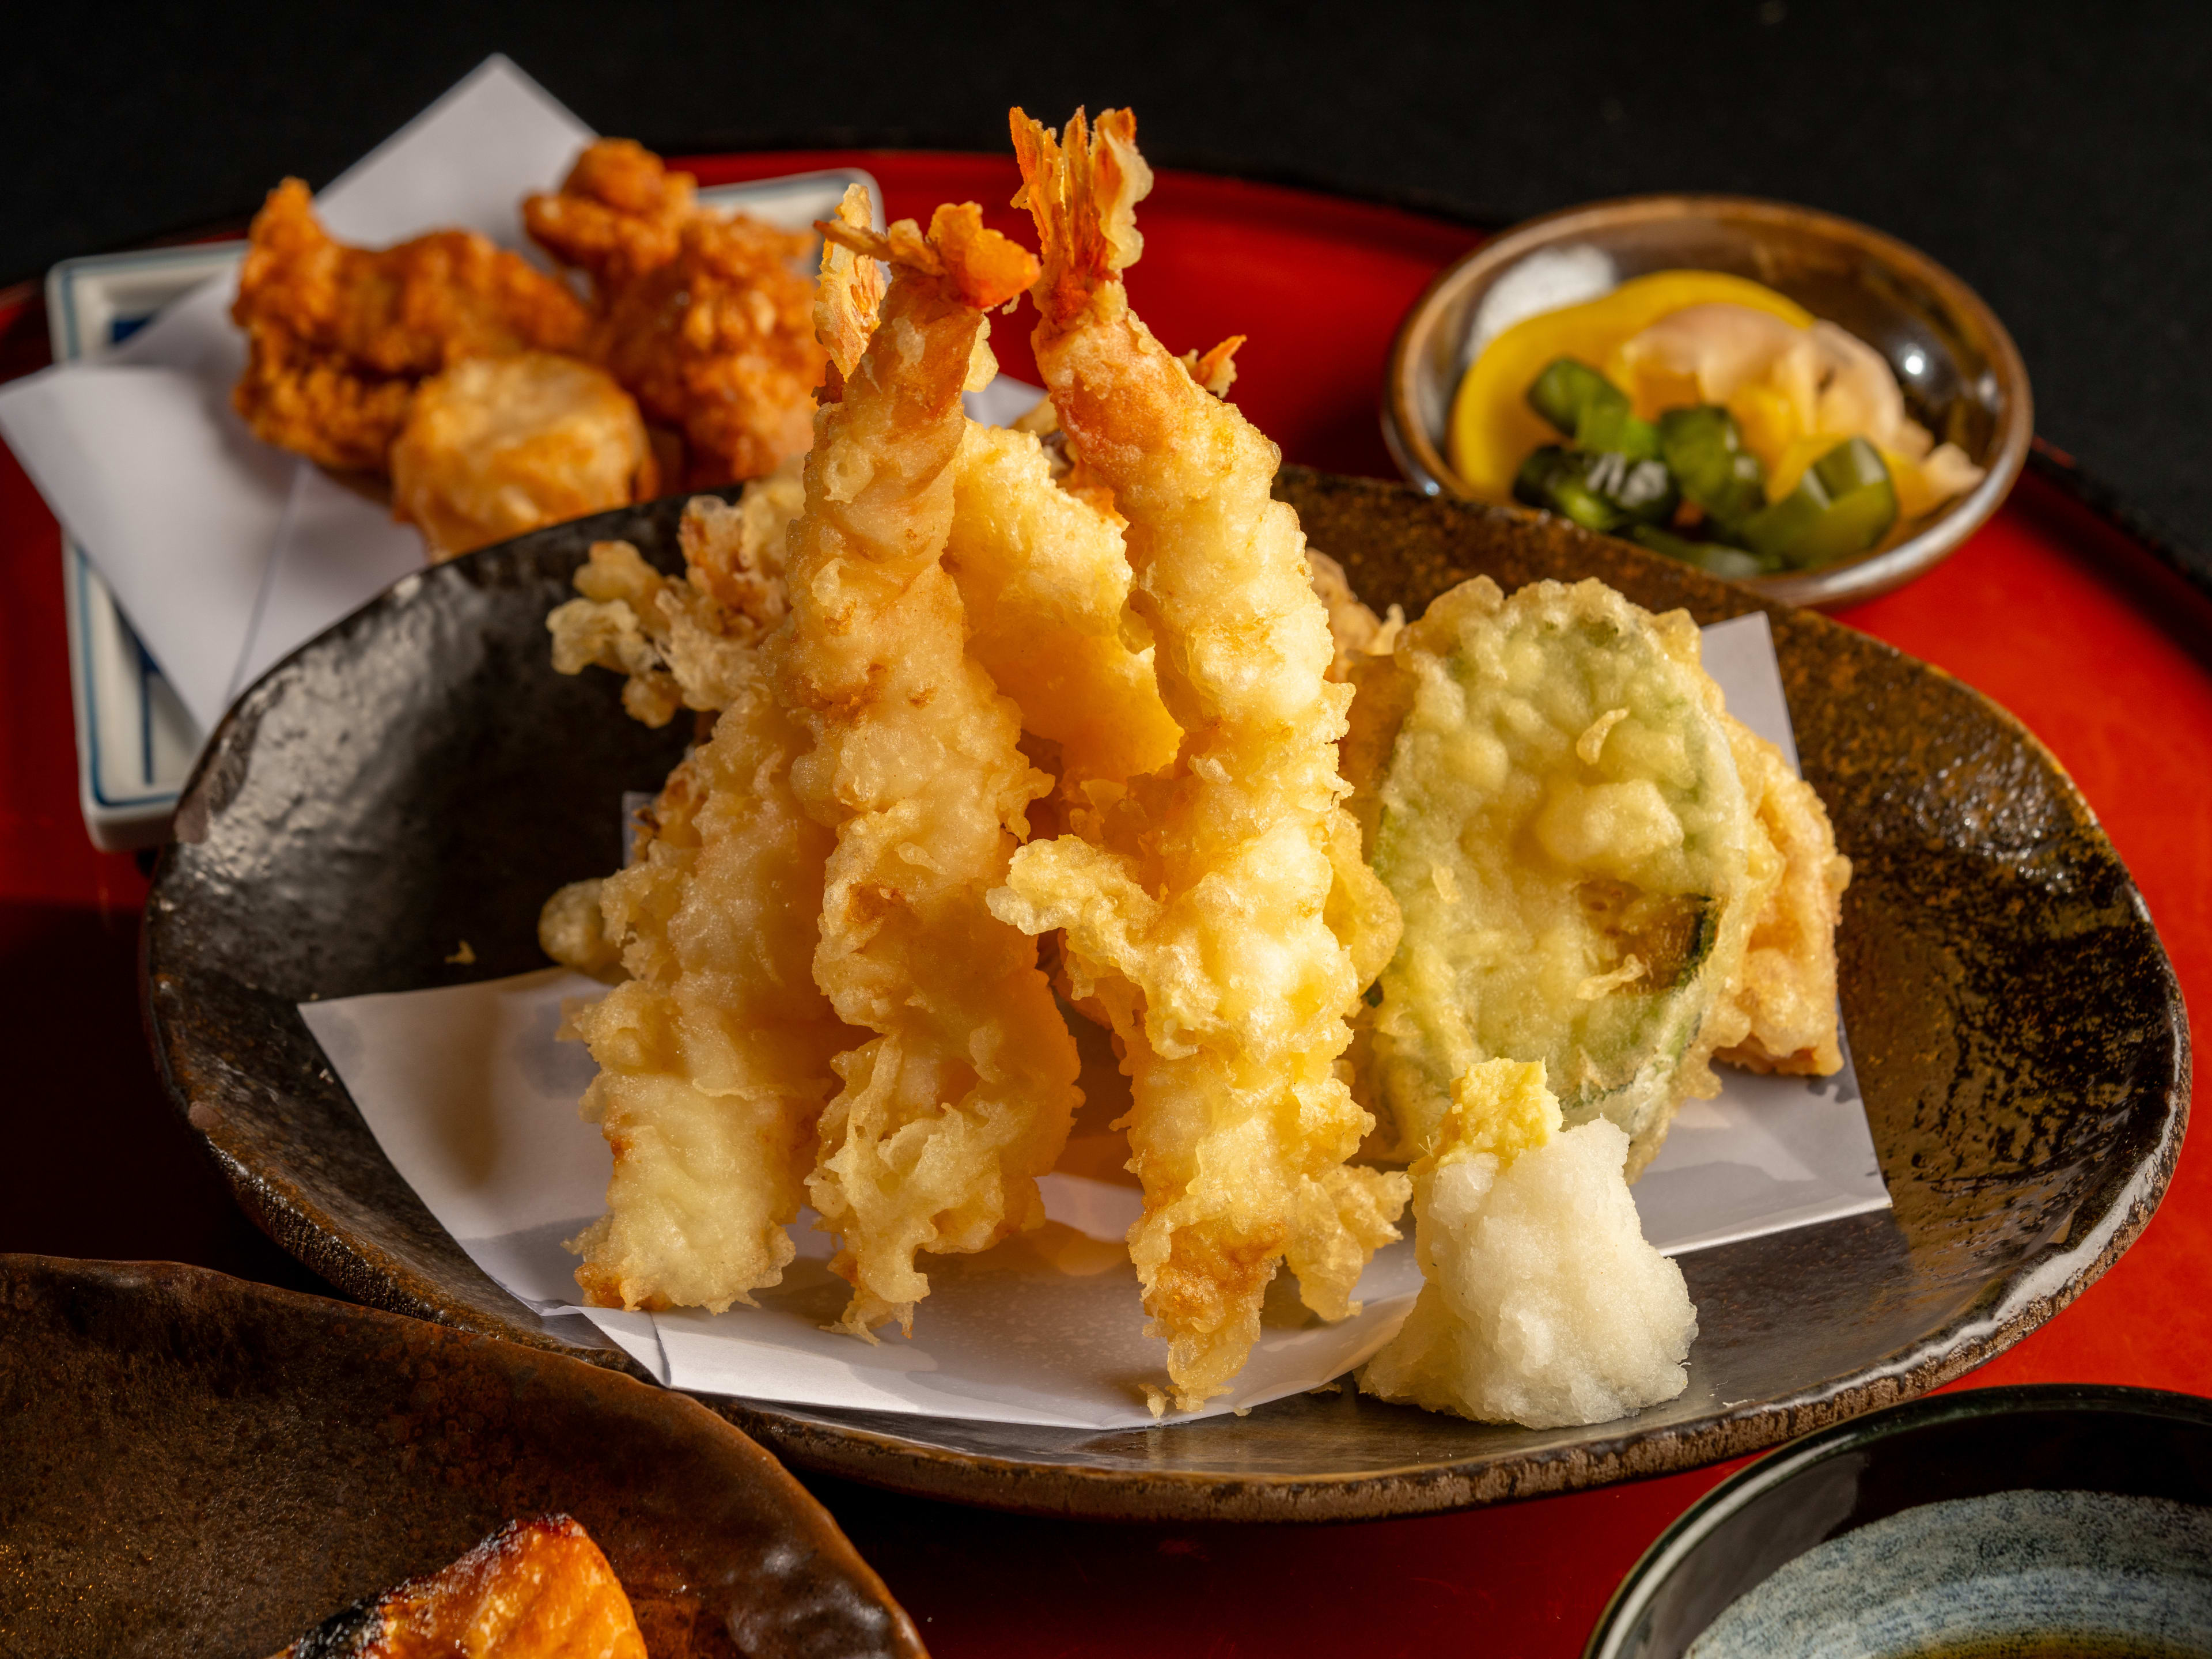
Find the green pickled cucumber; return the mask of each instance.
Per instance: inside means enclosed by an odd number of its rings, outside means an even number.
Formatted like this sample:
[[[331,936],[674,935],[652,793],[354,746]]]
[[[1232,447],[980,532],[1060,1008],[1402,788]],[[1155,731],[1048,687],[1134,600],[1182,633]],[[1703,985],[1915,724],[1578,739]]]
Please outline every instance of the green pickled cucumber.
[[[1899,506],[1895,488],[1878,451],[1863,438],[1852,437],[1838,445],[1808,469],[1793,491],[1742,521],[1739,532],[1752,552],[1798,568],[1814,569],[1864,553],[1877,544],[1897,519]]]
[[[1717,692],[1697,665],[1697,631],[1682,612],[1656,618],[1598,582],[1532,584],[1507,600],[1486,577],[1443,594],[1402,637],[1386,681],[1363,684],[1346,750],[1372,866],[1398,899],[1405,923],[1399,951],[1382,973],[1362,1047],[1368,1103],[1387,1116],[1376,1146],[1404,1158],[1418,1155],[1443,1119],[1454,1079],[1482,1059],[1543,1060],[1570,1125],[1604,1115],[1632,1136],[1632,1175],[1654,1153],[1681,1097],[1705,1073],[1699,1036],[1708,1011],[1740,969],[1751,925],[1753,810],[1738,775]]]

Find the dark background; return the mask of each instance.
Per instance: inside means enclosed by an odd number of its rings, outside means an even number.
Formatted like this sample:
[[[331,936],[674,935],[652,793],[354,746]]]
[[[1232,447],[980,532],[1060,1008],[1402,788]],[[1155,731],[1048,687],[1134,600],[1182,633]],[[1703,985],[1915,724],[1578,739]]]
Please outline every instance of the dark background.
[[[1152,159],[1398,198],[1498,224],[1583,199],[1665,187],[1733,190],[1805,202],[1871,222],[1924,248],[1981,291],[2012,329],[2030,367],[2042,434],[2117,489],[2176,542],[2212,550],[2212,478],[2200,464],[2212,419],[2212,6],[1911,4],[1765,0],[1662,6],[1589,3],[1088,6],[1084,3],[929,6],[488,3],[121,8],[49,1],[11,20],[0,63],[0,284],[37,276],[55,259],[245,216],[282,174],[323,184],[494,50],[504,51],[595,127],[677,153],[837,143],[1001,149],[1010,101],[1055,122],[1076,104],[1133,106]]]

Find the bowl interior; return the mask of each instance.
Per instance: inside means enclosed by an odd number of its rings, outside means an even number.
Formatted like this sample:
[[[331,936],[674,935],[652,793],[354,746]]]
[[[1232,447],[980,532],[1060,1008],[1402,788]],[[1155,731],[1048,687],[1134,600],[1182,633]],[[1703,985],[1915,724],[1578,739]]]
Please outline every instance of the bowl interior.
[[[2124,1571],[2138,1581],[2160,1577],[2167,1556],[2194,1558],[2197,1607],[2212,1610],[2211,1512],[2203,1513],[2180,1542],[2159,1535],[2161,1508],[2212,1504],[2212,1404],[2186,1396],[2129,1389],[2049,1385],[1953,1394],[1873,1415],[1769,1456],[1718,1487],[1664,1534],[1630,1576],[1589,1643],[1589,1659],[1674,1659],[1690,1650],[1735,1653],[1754,1624],[1767,1642],[1784,1626],[1802,1641],[1827,1621],[1875,1620],[1903,1625],[1949,1620],[1965,1630],[1989,1623],[1993,1610],[1975,1606],[1974,1582],[1992,1565],[2006,1568],[2007,1544],[2033,1540],[2046,1573],[2063,1566],[2053,1556],[2069,1547],[2033,1536],[2051,1516],[1972,1502],[2003,1494],[2100,1494],[2109,1498],[2155,1500],[2120,1523],[2137,1541],[2116,1552],[2134,1557]],[[2107,1566],[2092,1558],[2066,1564],[2076,1605],[2056,1613],[2102,1620],[2129,1607],[2100,1611],[2083,1583]],[[2017,1605],[1995,1618],[2053,1616],[2051,1607],[2034,1606],[2033,1573],[2011,1586]],[[2056,1516],[2078,1547],[2104,1517],[2092,1514]],[[1899,1564],[1883,1546],[1917,1530],[1910,1563]],[[1887,1522],[1848,1551],[1816,1548]],[[2156,1614],[2156,1597],[2128,1597],[2138,1614]],[[1735,1606],[1757,1589],[1759,1603]]]
[[[620,1577],[654,1655],[688,1659],[814,1659],[823,1654],[922,1659],[915,1627],[820,1506],[766,1452],[692,1401],[597,1368],[428,1323],[169,1263],[107,1263],[8,1255],[0,1262],[10,1340],[0,1346],[0,1540],[18,1566],[0,1581],[0,1650],[63,1659],[163,1655],[265,1655],[358,1599],[445,1565],[511,1519],[565,1512],[584,1524]]]
[[[1847,330],[1880,351],[1899,379],[1910,414],[1942,441],[1953,441],[1990,475],[1978,489],[1893,530],[1880,550],[1814,577],[1887,559],[1910,544],[1957,525],[1938,551],[1947,551],[1996,505],[2024,459],[2033,425],[2025,374],[2014,347],[1987,307],[1959,279],[1909,246],[1854,222],[1814,210],[1745,198],[1666,196],[1595,204],[1536,219],[1479,248],[1441,276],[1406,319],[1389,370],[1385,421],[1395,453],[1417,488],[1464,497],[1468,492],[1448,461],[1448,422],[1458,381],[1489,341],[1522,317],[1600,295],[1631,278],[1668,269],[1706,269],[1754,279]],[[1801,602],[1826,599],[1802,580],[1784,576],[1752,583]]]

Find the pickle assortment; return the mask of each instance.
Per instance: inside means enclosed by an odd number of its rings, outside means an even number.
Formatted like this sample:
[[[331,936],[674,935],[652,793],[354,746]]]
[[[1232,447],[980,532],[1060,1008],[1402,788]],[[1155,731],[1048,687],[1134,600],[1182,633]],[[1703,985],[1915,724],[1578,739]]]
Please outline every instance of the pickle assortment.
[[[1520,465],[1511,487],[1515,498],[1602,533],[1619,535],[1729,579],[1816,568],[1863,554],[1878,545],[1899,516],[1899,495],[1881,453],[1863,437],[1844,438],[1806,468],[1794,488],[1769,502],[1765,468],[1746,445],[1736,418],[1726,407],[1708,404],[1665,410],[1651,422],[1636,416],[1628,395],[1595,368],[1570,356],[1550,361],[1527,389],[1527,404],[1567,441],[1539,446]]]

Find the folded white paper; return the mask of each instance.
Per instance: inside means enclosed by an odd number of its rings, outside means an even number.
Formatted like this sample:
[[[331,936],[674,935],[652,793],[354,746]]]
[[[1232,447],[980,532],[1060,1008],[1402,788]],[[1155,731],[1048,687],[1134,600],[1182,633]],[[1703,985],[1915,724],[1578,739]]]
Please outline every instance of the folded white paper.
[[[228,704],[269,665],[423,562],[420,535],[391,519],[387,506],[250,435],[228,396],[244,363],[243,340],[228,317],[237,280],[234,265],[173,304],[100,366],[58,366],[0,388],[0,430],[72,538],[83,547],[203,732],[211,730]],[[508,246],[520,246],[520,198],[556,184],[592,132],[504,58],[494,57],[318,196],[317,210],[335,235],[380,246],[445,224],[474,229]]]
[[[1164,1378],[1164,1345],[1145,1337],[1137,1280],[1121,1243],[1141,1204],[1128,1181],[1055,1173],[1042,1183],[1050,1225],[979,1257],[932,1259],[911,1340],[892,1331],[877,1346],[820,1328],[841,1311],[849,1289],[827,1270],[832,1243],[804,1218],[793,1234],[800,1253],[781,1285],[724,1315],[580,1310],[665,1384],[702,1393],[820,1407],[1100,1430],[1150,1425],[1140,1385]],[[562,1246],[601,1211],[611,1161],[601,1137],[575,1111],[593,1066],[581,1046],[554,1042],[563,998],[604,994],[599,983],[557,969],[495,981],[301,1005],[301,1013],[393,1166],[477,1266],[542,1315],[574,1313],[574,1259]],[[1675,1254],[1887,1206],[1888,1200],[1849,1063],[1836,1078],[1807,1080],[1724,1072],[1722,1096],[1685,1107],[1660,1155],[1633,1190],[1648,1237]],[[1410,1240],[1378,1252],[1359,1286],[1363,1311],[1331,1327],[1304,1313],[1285,1278],[1271,1297],[1262,1338],[1231,1395],[1176,1422],[1261,1403],[1325,1383],[1363,1362],[1395,1334],[1420,1285]],[[1757,614],[1705,629],[1706,659],[1740,719],[1787,748],[1791,732],[1765,617]],[[1078,1021],[1085,1050],[1086,1123],[1107,1121],[1097,1109],[1121,1083],[1102,1036]]]

